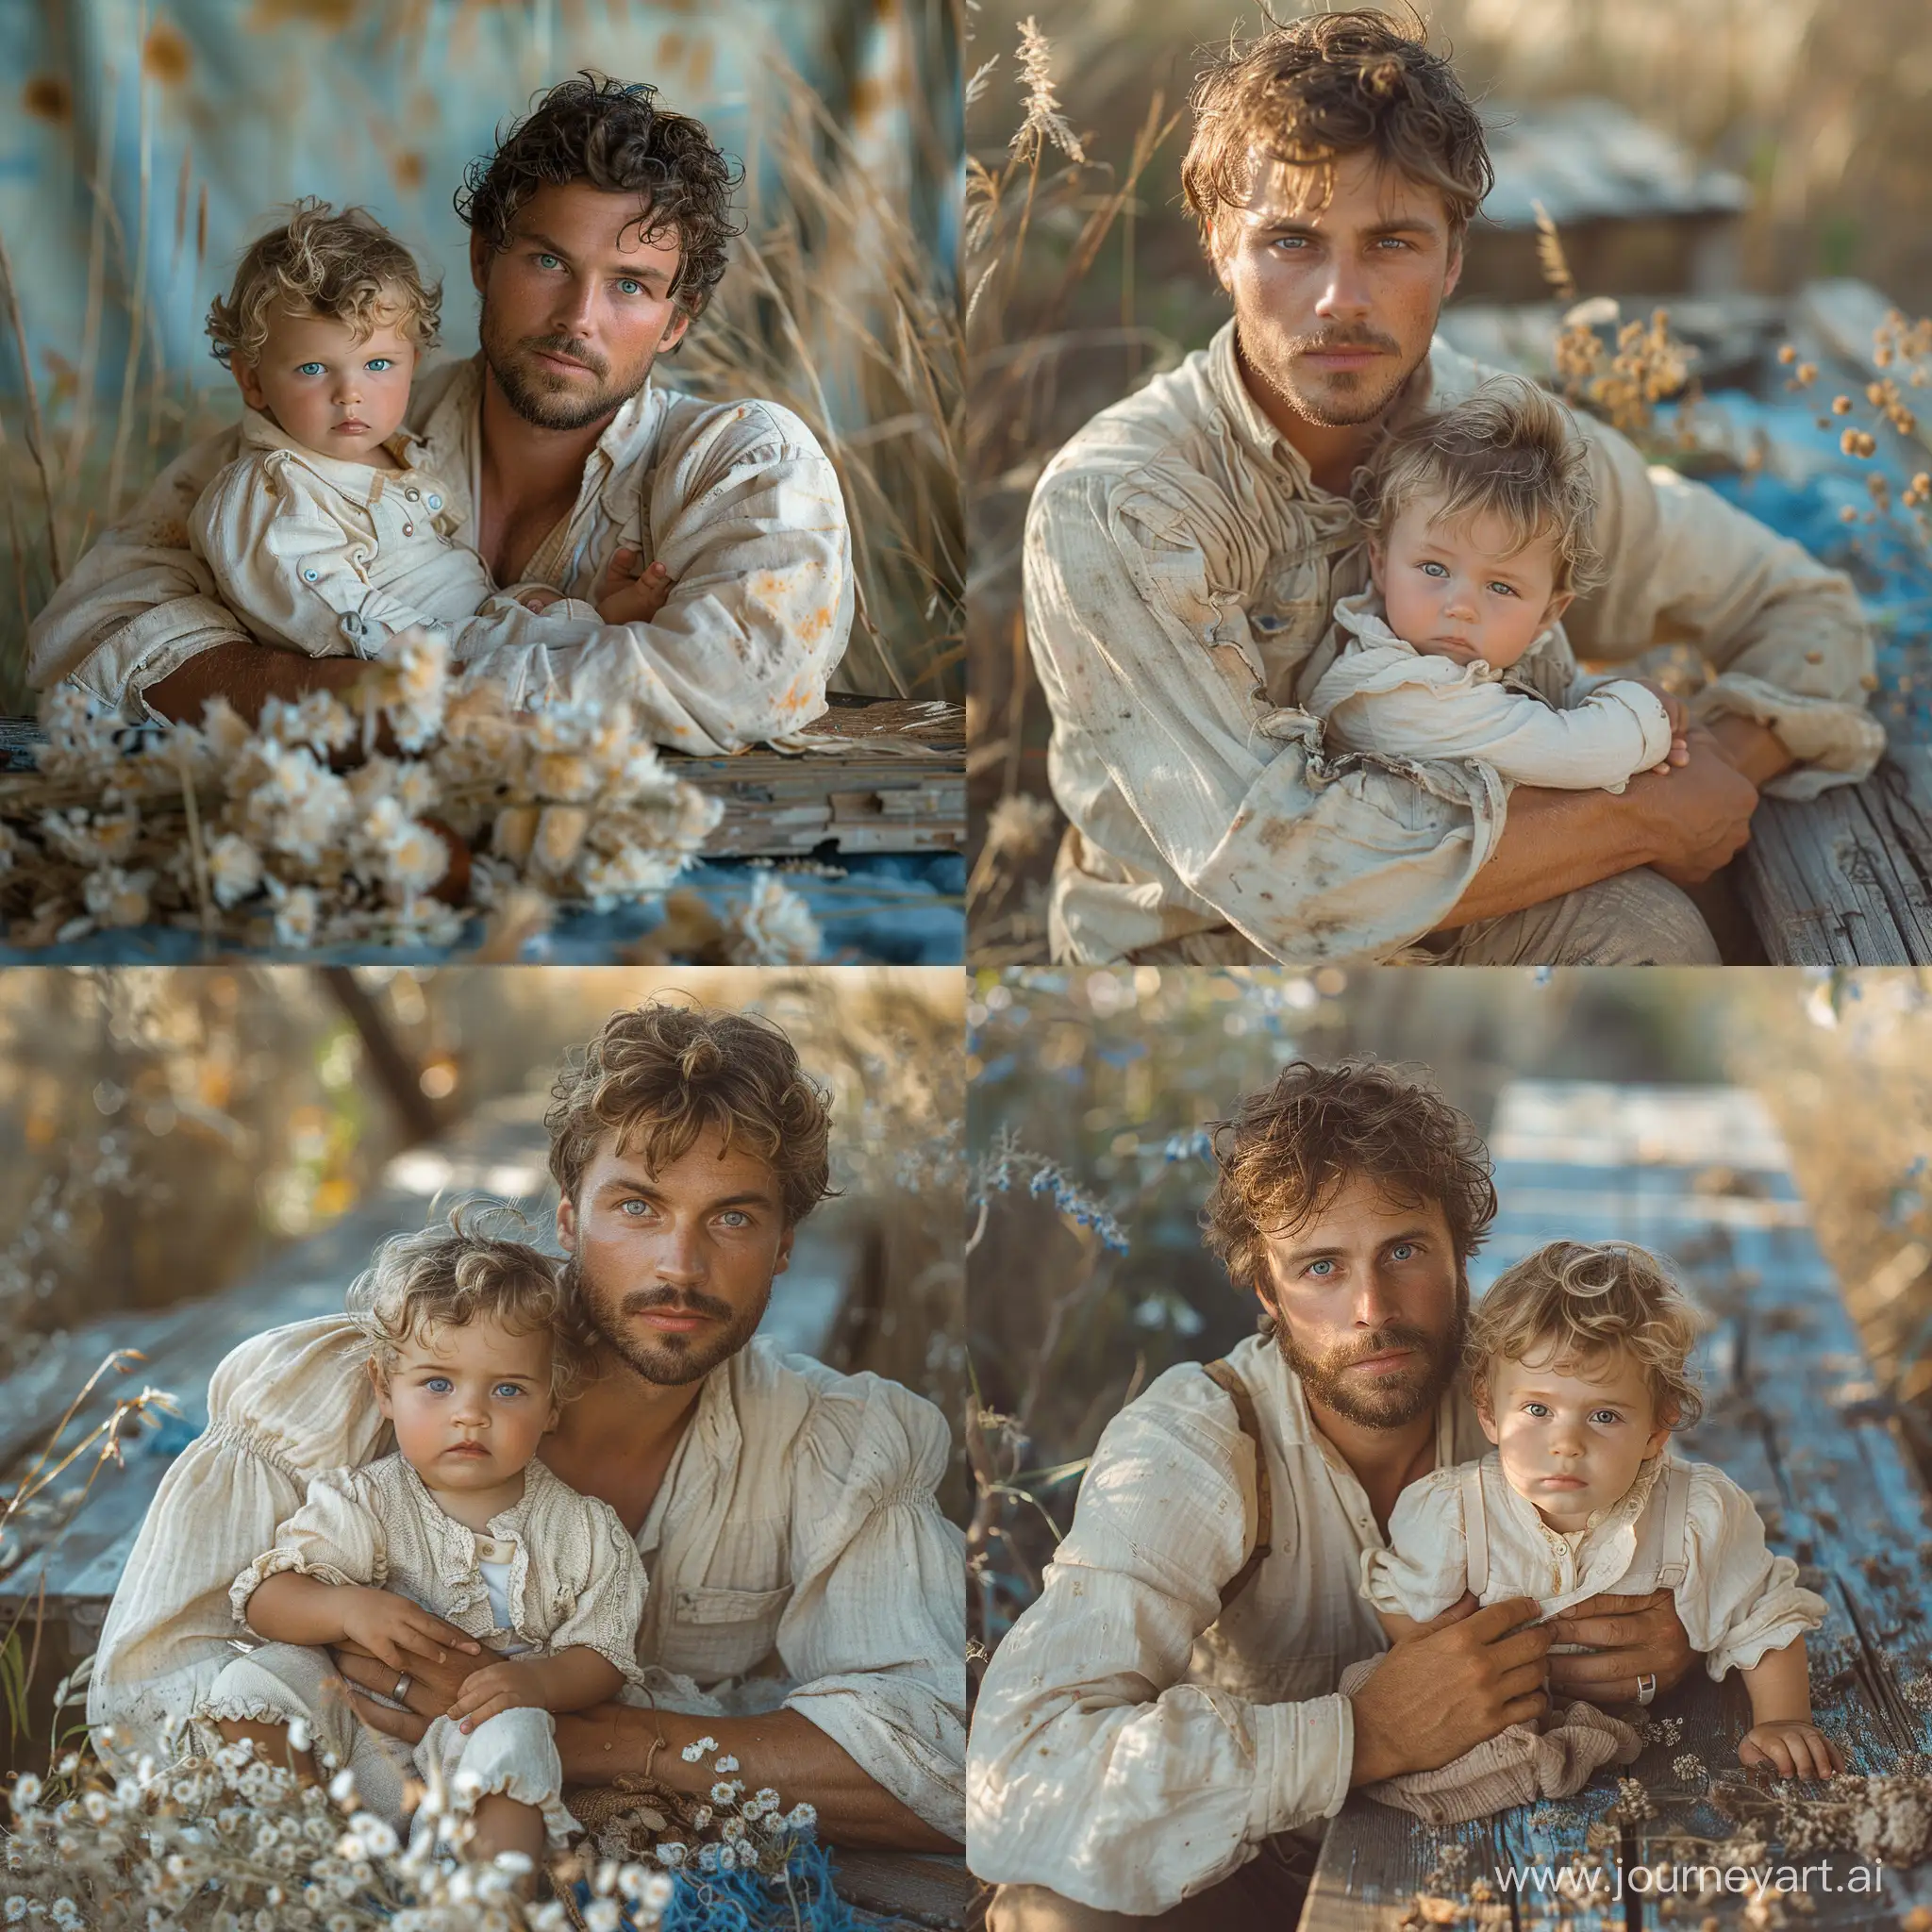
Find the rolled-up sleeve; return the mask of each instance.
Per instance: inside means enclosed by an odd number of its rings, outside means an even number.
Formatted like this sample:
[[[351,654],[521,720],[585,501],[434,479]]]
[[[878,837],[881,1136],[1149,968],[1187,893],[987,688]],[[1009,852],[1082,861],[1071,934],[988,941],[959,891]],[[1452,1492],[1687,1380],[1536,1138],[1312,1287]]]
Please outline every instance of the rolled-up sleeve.
[[[1801,764],[1762,788],[1773,795],[1802,798],[1869,774],[1885,748],[1884,731],[1866,708],[1875,651],[1851,581],[1703,485],[1662,466],[1648,466],[1629,441],[1604,425],[1578,414],[1599,498],[1594,541],[1612,566],[1609,580],[1571,608],[1564,621],[1578,653],[1613,661],[1635,656],[1658,641],[1693,643],[1717,675],[1690,704],[1694,717],[1740,714],[1769,725]]]
[[[1341,1693],[1273,1705],[1182,1681],[1196,1640],[1220,1615],[1219,1591],[1243,1563],[1251,1531],[1237,1458],[1248,1456],[1230,1402],[1198,1376],[1188,1411],[1155,1400],[1161,1384],[1108,1425],[1084,1481],[1073,1528],[1047,1569],[1044,1591],[1000,1644],[980,1685],[969,1757],[968,1864],[983,1880],[1038,1884],[1096,1908],[1152,1916],[1230,1875],[1266,1837],[1339,1812],[1349,1790],[1354,1750],[1352,1704]]]
[[[937,1829],[957,1840],[964,1836],[963,1768],[966,1715],[964,1540],[939,1508],[935,1491],[951,1454],[951,1434],[939,1409],[898,1385],[863,1374],[823,1394],[792,1451],[791,1593],[776,1633],[778,1654],[796,1683],[784,1701],[846,1750],[878,1784]]]
[[[1733,1669],[1747,1669],[1821,1626],[1829,1609],[1824,1598],[1798,1584],[1798,1566],[1790,1557],[1773,1554],[1768,1548],[1762,1520],[1749,1495],[1713,1465],[1693,1464],[1687,1521],[1689,1577],[1675,1597],[1691,1650],[1704,1654],[1709,1677],[1719,1681]]]
[[[644,482],[641,510],[653,554],[674,579],[667,604],[650,623],[602,625],[512,610],[455,631],[452,649],[476,675],[502,681],[515,706],[550,693],[584,702],[629,701],[642,731],[659,744],[695,754],[724,754],[797,729],[826,710],[825,685],[848,641],[854,604],[850,534],[837,473],[802,421],[771,404],[746,403],[705,412],[693,430],[664,452]]]
[[[189,519],[203,490],[236,455],[240,433],[231,429],[209,438],[180,457],[159,475],[129,514],[102,532],[63,578],[28,629],[28,682],[38,691],[70,679],[109,709],[134,720],[153,715],[142,694],[199,653],[219,644],[248,641],[246,632],[221,601],[213,575],[190,545]]]
[[[1318,722],[1300,709],[1256,710],[1254,656],[1237,591],[1211,582],[1207,556],[1188,529],[1188,512],[1114,475],[1071,469],[1041,483],[1029,514],[1024,554],[1026,625],[1036,666],[1055,718],[1053,789],[1071,821],[1099,848],[1124,859],[1115,795],[1132,811],[1147,859],[1171,872],[1194,909],[1217,915],[1274,958],[1291,963],[1381,958],[1439,925],[1492,852],[1506,822],[1506,791],[1497,775],[1475,765],[1406,763],[1359,755],[1325,758]]]

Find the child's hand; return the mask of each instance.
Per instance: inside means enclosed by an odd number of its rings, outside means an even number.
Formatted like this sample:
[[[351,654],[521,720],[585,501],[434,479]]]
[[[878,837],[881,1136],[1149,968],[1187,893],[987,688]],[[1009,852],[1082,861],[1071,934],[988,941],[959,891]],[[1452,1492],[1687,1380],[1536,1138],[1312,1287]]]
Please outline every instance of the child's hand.
[[[1767,1764],[1785,1777],[1829,1778],[1845,1768],[1840,1751],[1808,1720],[1786,1719],[1754,1724],[1741,1740],[1739,1749],[1740,1761],[1747,1767]]]
[[[481,1645],[452,1625],[400,1595],[370,1586],[344,1586],[341,1614],[343,1634],[399,1673],[407,1672],[416,1657],[442,1663],[449,1649],[480,1654]]]
[[[1688,729],[1688,710],[1681,697],[1652,679],[1632,679],[1658,699],[1665,711],[1672,735],[1671,746],[1664,762],[1651,768],[1656,774],[1667,775],[1673,767],[1679,767],[1689,762]]]
[[[541,1673],[535,1661],[502,1660],[474,1672],[466,1678],[446,1713],[465,1734],[501,1711],[515,1707],[547,1708]]]
[[[673,580],[663,563],[656,561],[640,571],[640,552],[620,546],[607,568],[596,608],[606,623],[617,624],[652,621],[668,601]]]

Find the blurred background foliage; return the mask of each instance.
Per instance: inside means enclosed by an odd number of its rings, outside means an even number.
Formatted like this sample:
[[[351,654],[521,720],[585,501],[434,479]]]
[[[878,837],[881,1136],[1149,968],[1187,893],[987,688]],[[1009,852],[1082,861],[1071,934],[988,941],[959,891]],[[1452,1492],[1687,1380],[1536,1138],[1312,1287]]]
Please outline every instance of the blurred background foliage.
[[[1045,886],[1060,824],[1046,789],[1047,708],[1030,671],[1022,619],[1019,545],[1032,486],[1059,445],[1099,409],[1206,343],[1229,314],[1179,196],[1179,162],[1190,134],[1186,97],[1203,48],[1264,27],[1261,8],[1229,1],[982,0],[969,13],[967,142],[969,729],[976,861],[969,894],[974,959],[990,967],[1045,959]],[[1666,0],[1436,0],[1417,8],[1387,0],[1386,10],[1426,30],[1493,125],[1541,122],[1557,190],[1643,205],[1645,177],[1684,192],[1721,175],[1744,206],[1734,221],[1612,220],[1565,231],[1583,296],[1623,297],[1627,315],[1685,291],[1688,258],[1724,228],[1687,284],[1705,297],[1779,296],[1821,276],[1859,276],[1914,317],[1932,309],[1932,142],[1923,109],[1932,72],[1924,0],[1887,0],[1848,13],[1816,0],[1716,0],[1690,8]],[[1457,303],[1534,300],[1534,234],[1477,219]],[[1642,125],[1565,142],[1565,105],[1594,97]],[[1275,0],[1278,20],[1332,8]],[[1664,159],[1645,130],[1679,152]]]
[[[834,456],[855,527],[863,608],[843,672],[845,689],[957,698],[960,688],[959,358],[954,277],[960,140],[958,0],[728,0],[706,9],[676,0],[76,0],[0,10],[0,475],[9,516],[0,580],[0,710],[30,709],[22,674],[25,625],[92,540],[182,450],[241,412],[233,383],[208,357],[203,318],[244,246],[298,193],[369,206],[444,283],[444,353],[473,354],[476,339],[465,231],[450,205],[464,170],[543,88],[583,67],[657,84],[665,105],[698,117],[745,167],[744,235],[718,297],[659,379],[716,400],[755,393],[796,409]]]
[[[808,1071],[832,1091],[835,1199],[818,1211],[855,1261],[829,1352],[841,1369],[874,1369],[960,1414],[963,1367],[959,1214],[963,1100],[958,970],[849,968],[811,974],[729,969],[461,968],[399,971],[221,968],[13,971],[0,974],[0,1376],[31,1362],[46,1336],[118,1314],[216,1294],[246,1278],[292,1239],[324,1229],[357,1205],[407,1148],[416,1158],[489,1099],[547,1091],[564,1049],[591,1038],[612,1011],[663,991],[764,1013],[787,1028]]]
[[[1138,969],[977,973],[968,1001],[968,1342],[977,1405],[967,1434],[977,1492],[970,1605],[978,1641],[991,1645],[1037,1591],[1039,1572],[1070,1520],[1083,1466],[1108,1419],[1173,1363],[1215,1358],[1254,1330],[1257,1310],[1201,1245],[1196,1219],[1215,1175],[1205,1128],[1290,1060],[1361,1054],[1425,1066],[1441,1091],[1487,1134],[1502,1090],[1515,1076],[1666,1083],[1733,1083],[1759,1092],[1788,1141],[1795,1176],[1883,1389],[1907,1417],[1908,1441],[1932,1474],[1932,975],[1908,972],[1416,971]]]

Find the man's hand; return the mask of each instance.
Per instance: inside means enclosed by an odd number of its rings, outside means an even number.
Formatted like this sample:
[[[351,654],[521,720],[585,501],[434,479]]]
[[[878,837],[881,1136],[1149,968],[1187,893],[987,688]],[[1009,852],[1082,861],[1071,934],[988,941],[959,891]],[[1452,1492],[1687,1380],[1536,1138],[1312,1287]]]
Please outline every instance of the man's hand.
[[[668,600],[673,583],[669,573],[662,563],[655,560],[646,568],[640,570],[641,553],[626,547],[619,547],[607,567],[596,602],[600,616],[610,625],[653,621]]]
[[[1659,1590],[1644,1597],[1600,1594],[1572,1608],[1547,1625],[1553,1642],[1589,1645],[1589,1654],[1552,1655],[1547,1661],[1552,1696],[1596,1703],[1635,1701],[1641,1675],[1654,1676],[1659,1695],[1675,1687],[1697,1662],[1669,1590]]]
[[[343,1586],[341,1621],[344,1635],[396,1673],[413,1673],[427,1664],[443,1664],[450,1649],[478,1655],[482,1646],[463,1632],[408,1599],[389,1591],[364,1586]]]
[[[446,1713],[466,1734],[501,1711],[516,1707],[547,1707],[546,1691],[540,1662],[506,1659],[472,1672],[465,1679]]]
[[[1688,731],[1689,763],[1663,779],[1649,772],[1631,778],[1623,803],[1641,817],[1651,867],[1679,887],[1703,881],[1727,863],[1749,840],[1751,818],[1758,800],[1755,786],[1726,759],[1707,730],[1692,724]]]
[[[407,1668],[411,1680],[403,1701],[408,1709],[400,1710],[360,1693],[367,1690],[390,1696],[400,1674],[360,1645],[345,1644],[332,1647],[331,1654],[340,1671],[352,1686],[351,1700],[357,1714],[375,1730],[411,1745],[421,1740],[433,1718],[445,1712],[475,1668],[470,1655],[458,1653],[440,1661],[411,1659]]]
[[[1477,1608],[1468,1593],[1460,1603],[1389,1651],[1374,1674],[1353,1695],[1355,1739],[1351,1788],[1411,1772],[1438,1768],[1514,1724],[1531,1719],[1545,1709],[1544,1659],[1552,1640],[1549,1626],[1534,1624],[1539,1607],[1533,1598],[1514,1599]]]

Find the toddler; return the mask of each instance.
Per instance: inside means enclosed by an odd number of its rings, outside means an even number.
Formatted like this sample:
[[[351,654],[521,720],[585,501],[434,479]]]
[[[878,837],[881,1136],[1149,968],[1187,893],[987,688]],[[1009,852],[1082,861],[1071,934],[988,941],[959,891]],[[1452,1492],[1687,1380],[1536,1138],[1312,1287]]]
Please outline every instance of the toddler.
[[[419,465],[419,439],[403,425],[418,355],[437,343],[441,287],[425,283],[409,252],[360,208],[336,212],[312,197],[295,203],[289,224],[259,238],[243,256],[227,299],[216,298],[207,321],[216,358],[229,368],[245,401],[242,455],[215,476],[190,514],[190,546],[209,569],[224,603],[260,640],[319,656],[377,657],[391,634],[416,624],[448,630],[454,657],[471,658],[497,643],[543,641],[546,622],[579,620],[558,642],[581,639],[581,620],[616,624],[653,619],[669,597],[670,579],[660,564],[611,584],[596,607],[535,583],[500,594],[478,553],[459,541],[449,484]]]
[[[368,1369],[397,1453],[312,1478],[304,1505],[278,1528],[275,1544],[233,1581],[234,1616],[269,1641],[225,1666],[194,1715],[230,1742],[250,1737],[271,1763],[290,1761],[291,1719],[341,1766],[355,1770],[363,1804],[399,1824],[407,1775],[440,1767],[458,1811],[472,1814],[471,1857],[561,1848],[578,1825],[563,1804],[553,1712],[585,1709],[642,1680],[635,1645],[648,1585],[632,1538],[608,1505],[575,1492],[533,1457],[570,1388],[575,1360],[556,1330],[562,1304],[551,1262],[527,1245],[471,1230],[458,1212],[447,1226],[390,1239],[349,1291],[348,1307],[366,1336]],[[437,1717],[413,1753],[359,1722],[323,1647],[353,1639],[397,1674],[391,1701],[402,1702],[413,1666],[456,1653],[475,1662],[446,1715]],[[312,1748],[292,1753],[300,1775],[320,1778]]]
[[[1798,1585],[1795,1562],[1768,1553],[1763,1525],[1748,1495],[1714,1465],[1679,1460],[1667,1450],[1672,1430],[1694,1422],[1702,1407],[1688,1364],[1697,1332],[1691,1308],[1655,1256],[1630,1244],[1553,1242],[1504,1273],[1473,1312],[1467,1356],[1472,1396],[1493,1450],[1479,1462],[1436,1471],[1402,1491],[1390,1520],[1388,1548],[1363,1552],[1360,1591],[1397,1641],[1473,1591],[1483,1604],[1531,1596],[1549,1619],[1603,1591],[1636,1596],[1668,1586],[1689,1640],[1715,1679],[1741,1671],[1754,1719],[1738,1750],[1742,1764],[1769,1766],[1785,1777],[1827,1777],[1843,1768],[1841,1755],[1811,1720],[1804,1634],[1823,1623],[1825,1602]],[[1628,1730],[1580,1704],[1563,1722]]]
[[[1596,582],[1601,567],[1591,541],[1593,499],[1585,447],[1555,399],[1524,380],[1494,379],[1460,404],[1393,430],[1356,478],[1356,511],[1367,530],[1373,589],[1338,601],[1330,632],[1300,675],[1300,701],[1340,748],[1412,758],[1476,758],[1493,767],[1507,783],[1620,791],[1634,773],[1687,761],[1684,704],[1646,679],[1584,677],[1558,621],[1574,597]]]

